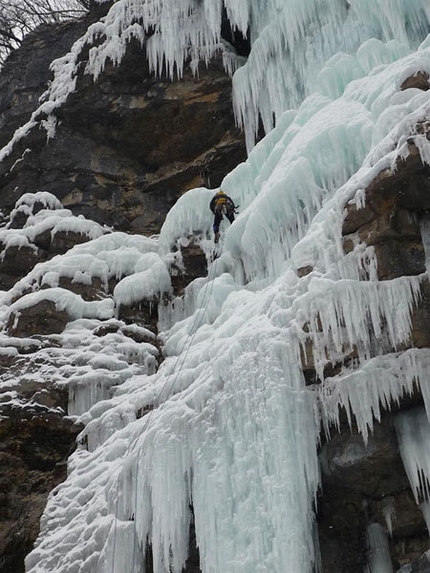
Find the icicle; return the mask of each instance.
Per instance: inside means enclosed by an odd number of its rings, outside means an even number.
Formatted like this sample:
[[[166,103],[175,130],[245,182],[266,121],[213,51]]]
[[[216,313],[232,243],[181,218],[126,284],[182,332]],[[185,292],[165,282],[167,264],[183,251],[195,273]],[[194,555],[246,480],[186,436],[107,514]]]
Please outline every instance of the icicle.
[[[324,365],[331,360],[331,354],[342,355],[358,351],[358,357],[369,358],[376,339],[381,347],[381,351],[395,350],[409,339],[411,326],[411,312],[419,297],[420,289],[420,277],[403,277],[390,281],[378,282],[356,281],[329,281],[325,279],[314,279],[309,283],[308,296],[301,299],[301,309],[310,334],[303,334],[303,338],[311,338],[316,371],[322,378]]]
[[[430,483],[430,425],[428,417],[424,409],[416,409],[398,415],[395,421],[395,426],[399,440],[399,449],[408,478],[417,503],[418,504],[420,499],[428,500],[430,491],[429,487]]]
[[[393,569],[391,561],[387,536],[383,527],[378,523],[373,523],[368,526],[367,533],[367,538],[369,553],[369,569],[370,573],[393,573]]]
[[[395,507],[394,498],[390,496],[383,499],[382,513],[384,517],[386,525],[387,530],[390,536],[392,536],[393,522],[395,520],[396,514]]]
[[[377,5],[368,0],[354,0],[348,4],[341,0],[308,0],[299,5],[297,0],[286,0],[281,4],[275,1],[258,4],[249,0],[224,3],[231,27],[245,33],[249,30],[252,47],[248,61],[234,73],[233,82],[234,109],[238,123],[244,126],[249,151],[253,147],[261,119],[266,132],[270,131],[286,110],[297,105],[309,94],[321,88],[327,90],[329,75],[336,78],[337,88],[328,88],[331,94],[339,95],[346,80],[361,76],[361,68],[367,72],[378,64],[399,56],[399,50],[384,48],[380,56],[374,47],[361,57],[361,65],[346,66],[338,59],[330,59],[338,53],[352,54],[369,38],[386,42],[397,40],[397,46],[404,45],[403,53],[423,41],[428,31],[430,12],[426,0],[417,0],[409,5],[397,0],[385,0]],[[67,97],[75,88],[80,54],[85,46],[91,46],[86,71],[96,78],[102,73],[108,60],[119,65],[132,38],[145,45],[150,70],[158,75],[165,74],[172,79],[183,75],[185,60],[189,59],[195,72],[198,61],[209,62],[216,52],[226,50],[221,40],[222,4],[221,0],[162,0],[119,0],[112,5],[105,19],[92,25],[83,37],[74,44],[70,53],[53,63],[54,81],[43,97],[44,102],[22,129],[16,133],[13,142],[0,152],[0,160],[10,153],[12,146],[41,121],[50,129],[56,124],[52,112],[66,101]],[[238,58],[233,64],[231,51],[224,61],[230,72],[241,63]],[[331,61],[329,65],[336,68],[319,75],[324,63]]]
[[[374,420],[380,420],[382,409],[391,409],[392,404],[399,404],[403,395],[412,395],[416,384],[420,387],[426,404],[427,412],[430,412],[430,404],[427,380],[427,372],[430,365],[430,353],[428,349],[412,349],[400,354],[390,354],[373,358],[355,371],[327,379],[316,389],[320,400],[322,420],[328,434],[331,423],[338,427],[340,408],[346,409],[350,422],[353,415],[359,431],[363,436],[364,441],[367,441],[368,434],[373,428]]]

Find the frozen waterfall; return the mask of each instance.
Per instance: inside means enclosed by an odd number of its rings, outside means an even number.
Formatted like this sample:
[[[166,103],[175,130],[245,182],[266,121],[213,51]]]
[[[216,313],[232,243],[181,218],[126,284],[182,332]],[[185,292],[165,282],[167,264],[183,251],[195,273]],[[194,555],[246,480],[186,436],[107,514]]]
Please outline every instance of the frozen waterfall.
[[[103,391],[95,397],[81,379],[73,381],[74,415],[86,424],[78,450],[70,457],[68,479],[50,495],[36,546],[25,562],[27,573],[137,573],[144,570],[145,553],[151,545],[154,573],[180,573],[187,559],[190,524],[194,523],[202,573],[312,573],[319,561],[315,532],[315,500],[321,479],[317,453],[321,429],[339,424],[340,410],[344,408],[366,440],[381,412],[418,385],[430,415],[428,379],[429,349],[407,348],[413,310],[428,274],[377,281],[375,252],[358,244],[345,254],[340,237],[346,202],[363,205],[365,188],[381,171],[393,168],[412,137],[424,162],[430,159],[430,142],[414,128],[430,114],[429,94],[418,89],[400,90],[403,80],[420,71],[430,73],[430,8],[428,0],[192,0],[117,0],[105,18],[92,25],[67,56],[53,63],[54,78],[39,109],[0,154],[1,160],[18,140],[47,114],[55,125],[55,111],[75,88],[79,55],[84,46],[93,42],[86,71],[98,78],[108,59],[119,65],[131,37],[145,43],[151,70],[181,77],[186,60],[195,67],[220,51],[233,75],[234,107],[238,122],[245,127],[250,153],[248,159],[226,177],[222,187],[242,208],[233,226],[222,228],[222,255],[211,264],[208,276],[188,287],[183,304],[161,310],[165,359],[156,373],[150,360],[143,371],[127,374],[110,400]],[[95,237],[93,242],[73,249],[73,272],[89,272],[106,281],[121,264],[130,269],[113,294],[116,304],[142,295],[169,292],[168,268],[176,242],[198,230],[203,250],[211,249],[211,218],[205,210],[212,191],[193,188],[171,210],[159,237],[136,242],[128,236]],[[409,453],[402,455],[415,493],[429,487],[419,482],[422,471],[428,477],[427,459],[420,465],[412,455],[423,449],[425,440],[402,420],[397,429]],[[244,63],[220,37],[223,8],[233,28],[249,34],[252,52]],[[369,565],[371,573],[389,573],[385,538],[379,527],[369,527],[368,540],[374,556]],[[37,268],[29,280],[41,283],[58,278],[62,261],[58,259]],[[309,357],[322,383],[306,387],[302,363],[310,345]],[[332,377],[323,379],[326,364],[354,354],[354,368],[346,365]],[[261,120],[268,135],[255,146],[253,142]],[[142,417],[138,414],[150,406],[154,410]],[[296,272],[307,266],[307,275]]]

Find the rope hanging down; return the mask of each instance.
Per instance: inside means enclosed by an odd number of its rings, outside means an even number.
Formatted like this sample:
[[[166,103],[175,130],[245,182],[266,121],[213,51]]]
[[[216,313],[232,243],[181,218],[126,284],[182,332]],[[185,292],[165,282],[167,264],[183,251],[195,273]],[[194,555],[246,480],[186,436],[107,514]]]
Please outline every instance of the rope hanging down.
[[[216,275],[214,271],[217,261],[216,259],[212,264],[206,285],[210,283],[210,288],[207,288],[203,298],[202,305],[197,312],[191,327],[190,331],[185,340],[183,348],[179,354],[176,361],[162,386],[158,394],[159,404],[158,412],[166,402],[169,395],[173,390],[186,360],[194,339],[202,315],[206,310],[213,292],[214,279],[210,277]],[[111,573],[114,573],[117,539],[118,508],[119,500],[119,485],[121,474],[119,471],[116,487],[117,493],[115,505],[115,519],[112,562],[112,566]],[[137,455],[137,466],[134,495],[134,503],[135,515],[137,508],[137,499],[139,475],[138,469],[141,457],[142,447],[140,445]],[[136,562],[136,540],[137,536],[136,527],[136,517],[134,514],[133,527],[133,559],[130,573],[133,573]],[[154,410],[150,410],[146,416],[146,419],[142,429],[141,434],[145,432],[148,427],[151,417]],[[176,374],[168,389],[164,399],[162,399],[163,394],[175,372]],[[130,452],[130,443],[127,449],[126,457]]]

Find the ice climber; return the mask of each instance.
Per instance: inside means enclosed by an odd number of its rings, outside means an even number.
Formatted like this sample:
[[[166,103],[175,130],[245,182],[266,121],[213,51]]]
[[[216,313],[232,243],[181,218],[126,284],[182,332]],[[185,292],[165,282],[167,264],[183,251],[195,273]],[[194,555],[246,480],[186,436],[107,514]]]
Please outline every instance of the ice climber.
[[[210,209],[214,214],[214,218],[213,229],[215,236],[214,242],[218,243],[220,234],[219,231],[220,224],[224,214],[231,224],[235,220],[234,215],[236,212],[237,206],[235,206],[233,200],[228,196],[221,190],[219,190],[212,199],[210,203]]]

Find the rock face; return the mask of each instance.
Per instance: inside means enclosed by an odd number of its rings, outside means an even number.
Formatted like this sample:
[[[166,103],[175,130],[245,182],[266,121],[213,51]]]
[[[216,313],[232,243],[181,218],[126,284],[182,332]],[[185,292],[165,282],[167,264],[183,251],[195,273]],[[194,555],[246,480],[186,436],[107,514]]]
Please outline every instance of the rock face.
[[[25,338],[42,332],[45,334],[54,334],[61,333],[70,319],[66,311],[58,310],[52,301],[44,300],[28,308],[16,315],[12,314],[6,328],[10,335]]]
[[[33,345],[22,346],[16,354],[10,356],[7,365],[3,358],[0,370],[2,375],[6,370],[12,378],[13,374],[24,377],[18,386],[12,382],[9,390],[3,379],[0,408],[0,567],[2,573],[16,573],[24,571],[24,558],[31,549],[39,530],[40,516],[45,506],[48,494],[66,477],[67,459],[73,449],[75,438],[82,428],[63,416],[67,408],[67,393],[48,386],[41,391],[39,378],[28,370],[25,374],[28,353],[34,352],[38,348],[37,340],[33,340]]]
[[[403,573],[417,571],[429,571],[429,560],[424,554],[429,548],[429,533],[423,516],[416,503],[403,467],[393,423],[397,411],[422,405],[422,398],[417,393],[401,401],[400,406],[392,404],[393,411],[384,413],[367,444],[344,422],[340,433],[335,433],[321,449],[322,473],[322,489],[318,510],[319,537],[322,554],[322,570],[334,573],[364,571],[367,562],[369,549],[366,538],[366,529],[369,523],[378,523],[388,532],[390,528],[389,549],[394,570]],[[350,251],[357,242],[373,247],[377,262],[378,279],[382,281],[404,276],[422,275],[420,301],[413,310],[411,338],[406,347],[430,348],[430,300],[428,279],[424,278],[426,270],[426,254],[422,236],[428,220],[430,181],[430,167],[422,162],[417,149],[411,139],[407,158],[399,161],[395,170],[382,171],[365,191],[364,207],[359,208],[354,204],[347,204],[343,229],[345,253]],[[405,82],[402,89],[413,88],[428,89],[428,76],[419,74]],[[429,123],[417,125],[417,133],[424,134],[430,139]],[[307,370],[306,374],[311,383],[315,383],[316,375]],[[303,356],[303,363],[309,365],[308,358]],[[302,274],[309,272],[302,268]]]
[[[351,432],[346,428],[341,434],[335,434],[329,442],[323,445],[320,456],[322,468],[322,488],[318,509],[318,524],[323,567],[323,571],[364,571],[368,560],[368,550],[366,532],[369,523],[378,523],[387,529],[387,515],[392,516],[389,544],[393,566],[395,572],[405,563],[415,562],[428,548],[428,533],[423,516],[415,501],[399,454],[397,440],[390,415],[386,415],[370,437],[368,443],[364,444],[362,437],[355,432]]]
[[[409,145],[409,153],[405,160],[399,161],[396,171],[388,170],[381,172],[366,191],[366,205],[358,210],[355,204],[348,204],[343,230],[345,248],[348,249],[348,237],[356,234],[361,242],[374,247],[378,262],[378,280],[387,280],[406,275],[417,275],[425,272],[425,254],[421,236],[420,226],[427,218],[430,205],[430,167],[423,164],[416,146],[412,140]],[[420,129],[428,129],[428,125],[421,125]]]
[[[426,91],[430,89],[430,78],[428,72],[418,72],[418,73],[408,78],[403,82],[401,86],[401,90],[405,90],[411,88],[422,89],[420,90]]]
[[[59,27],[46,25],[27,37],[19,50],[12,53],[9,57],[0,73],[0,147],[6,145],[16,129],[26,122],[37,105],[40,97],[46,89],[51,76],[49,65],[53,60],[67,53],[73,43],[87,28],[89,20],[85,19],[79,22],[63,23]]]
[[[89,75],[80,75],[77,88],[60,111],[55,138],[47,140],[45,130],[34,129],[0,166],[0,186],[2,190],[2,208],[9,211],[19,196],[26,192],[47,191],[57,196],[73,212],[120,229],[147,234],[158,232],[168,210],[187,189],[200,186],[217,187],[225,175],[246,157],[243,135],[234,126],[231,102],[231,82],[219,62],[214,61],[195,78],[188,70],[181,82],[154,78],[149,72],[140,46],[131,44],[120,68],[108,65],[96,84]],[[60,47],[50,53],[49,48],[55,31],[50,28],[25,41],[22,49],[11,56],[3,81],[8,84],[7,92],[0,101],[0,124],[17,126],[35,106],[48,77],[47,62],[59,55]],[[25,73],[12,80],[12,71],[23,67],[22,58],[26,61],[25,70],[37,70],[37,79],[24,89],[23,85],[29,81]],[[82,29],[82,23],[69,27],[61,48],[63,52]],[[35,66],[30,54],[39,59],[39,52],[34,51],[35,43],[44,46],[42,60]],[[11,134],[9,128],[5,135],[5,143]]]

